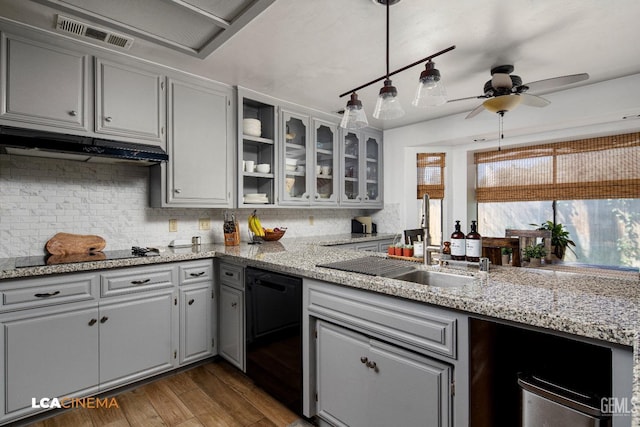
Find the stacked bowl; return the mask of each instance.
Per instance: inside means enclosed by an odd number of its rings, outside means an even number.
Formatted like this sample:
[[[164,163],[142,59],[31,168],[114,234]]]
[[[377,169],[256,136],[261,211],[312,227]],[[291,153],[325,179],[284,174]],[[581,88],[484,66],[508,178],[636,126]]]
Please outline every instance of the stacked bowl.
[[[243,132],[245,135],[256,136],[261,136],[261,124],[260,120],[256,119],[243,119]]]

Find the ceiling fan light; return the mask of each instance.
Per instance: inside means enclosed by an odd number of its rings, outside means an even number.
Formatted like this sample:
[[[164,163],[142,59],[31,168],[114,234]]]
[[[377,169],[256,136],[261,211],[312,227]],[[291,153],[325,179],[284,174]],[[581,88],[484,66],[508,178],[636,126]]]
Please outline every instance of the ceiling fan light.
[[[439,106],[446,103],[446,89],[441,79],[440,71],[435,68],[435,64],[430,60],[426,64],[425,69],[421,74],[412,105],[419,107]]]
[[[384,85],[380,90],[379,95],[377,100],[373,115],[374,118],[383,120],[399,118],[405,114],[397,96],[397,90],[392,84],[391,80],[387,79],[384,81]]]
[[[504,95],[493,98],[488,99],[483,102],[483,106],[489,111],[496,113],[501,112],[505,112],[510,111],[515,108],[520,104],[522,100],[521,96],[515,94],[510,95]]]
[[[356,93],[353,92],[350,99],[347,103],[340,125],[340,127],[353,130],[363,128],[368,126],[368,121],[361,102],[358,98]]]

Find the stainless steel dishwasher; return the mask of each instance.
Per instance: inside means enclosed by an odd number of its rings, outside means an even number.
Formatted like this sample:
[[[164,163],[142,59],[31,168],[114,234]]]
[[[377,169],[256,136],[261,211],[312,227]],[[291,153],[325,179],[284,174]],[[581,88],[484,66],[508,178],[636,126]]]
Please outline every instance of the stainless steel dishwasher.
[[[300,278],[248,267],[245,272],[246,342],[246,373],[255,383],[299,415],[302,413],[302,343],[301,339],[302,317],[302,279]]]
[[[523,375],[518,378],[521,396],[521,427],[611,427],[611,417],[601,412],[599,399],[593,396],[588,396],[533,376]]]

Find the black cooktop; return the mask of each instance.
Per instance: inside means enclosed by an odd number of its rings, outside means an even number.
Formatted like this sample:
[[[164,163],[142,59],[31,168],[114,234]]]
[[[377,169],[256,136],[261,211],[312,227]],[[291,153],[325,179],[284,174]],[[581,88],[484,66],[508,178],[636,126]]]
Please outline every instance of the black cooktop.
[[[16,258],[15,265],[16,268],[34,267],[43,266],[65,264],[98,261],[137,258],[141,257],[160,256],[157,251],[146,248],[134,247],[130,249],[96,252],[92,252],[85,254],[55,255],[29,256]]]

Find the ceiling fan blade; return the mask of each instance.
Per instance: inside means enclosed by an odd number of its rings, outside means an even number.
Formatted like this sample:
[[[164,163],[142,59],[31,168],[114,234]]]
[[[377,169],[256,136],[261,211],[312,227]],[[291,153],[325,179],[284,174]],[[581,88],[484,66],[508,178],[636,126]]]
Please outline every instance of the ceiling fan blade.
[[[450,100],[447,101],[447,103],[455,102],[460,101],[476,99],[488,98],[487,97],[486,95],[478,95],[480,96],[476,96],[461,98]]]
[[[524,85],[528,87],[530,91],[537,91],[549,89],[574,83],[582,81],[587,80],[589,77],[588,73],[583,73],[579,74],[568,75],[552,78],[532,82]]]
[[[470,112],[465,118],[465,119],[469,119],[474,117],[484,110],[485,109],[483,104],[480,104],[480,105]]]
[[[544,107],[550,104],[550,101],[544,98],[526,93],[523,93],[519,95],[522,99],[521,103],[528,106],[537,107]]]

